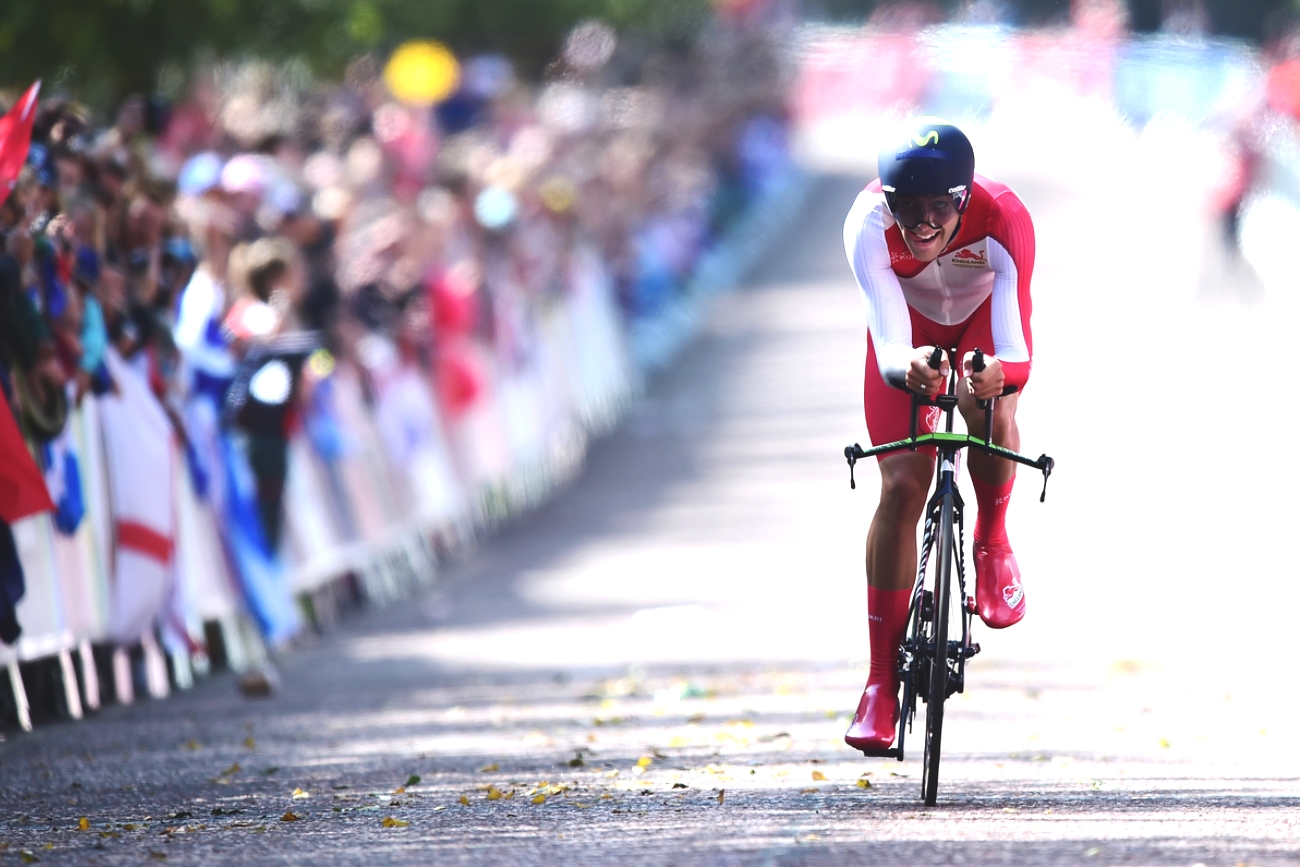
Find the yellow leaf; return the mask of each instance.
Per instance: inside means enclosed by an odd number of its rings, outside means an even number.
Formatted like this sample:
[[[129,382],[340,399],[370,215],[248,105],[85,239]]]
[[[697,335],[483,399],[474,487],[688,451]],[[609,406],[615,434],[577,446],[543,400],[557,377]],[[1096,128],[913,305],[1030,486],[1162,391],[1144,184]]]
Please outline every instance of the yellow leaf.
[[[405,786],[400,786],[394,790],[393,794],[398,795],[405,794],[406,790]]]
[[[827,779],[824,773],[818,770],[813,770],[811,776],[814,781],[824,781]]]
[[[724,803],[725,793],[725,789],[720,791],[717,797],[717,801],[720,805]]]
[[[88,831],[90,827],[89,821],[87,817],[81,817],[78,823],[78,827],[80,831]]]
[[[118,832],[112,831],[101,831],[98,835],[102,838],[117,838],[121,836]]]
[[[297,799],[302,799],[310,797],[310,793],[299,788],[295,788],[292,794],[292,798]]]
[[[246,738],[244,742],[245,747],[251,750],[256,748],[256,744],[254,738],[250,737]]]
[[[676,748],[691,746],[691,739],[682,735],[677,735],[672,738],[669,743],[669,747]]]
[[[1167,749],[1171,747],[1171,743],[1164,737],[1161,737],[1159,741],[1159,746],[1163,749]]]
[[[543,794],[537,794],[531,801],[531,803],[536,804],[544,804],[546,800],[546,796]]]
[[[649,767],[653,763],[653,758],[649,756],[642,756],[637,762],[637,766],[643,768]]]
[[[516,790],[512,789],[505,793],[504,798],[508,800],[512,799],[515,795],[515,791]]]
[[[493,772],[499,770],[499,766],[498,763],[492,763],[479,768],[479,772]]]
[[[383,827],[387,828],[400,827],[408,827],[410,822],[390,817],[383,818],[381,823]]]
[[[279,821],[284,822],[292,822],[299,821],[301,817],[297,815],[290,811],[283,814]]]
[[[132,831],[136,830],[138,826],[133,823],[127,823],[122,825],[123,829],[127,831]]]
[[[27,864],[39,862],[40,858],[30,851],[31,850],[23,849],[19,851],[19,855],[22,861]]]
[[[196,740],[190,738],[183,746],[187,749],[193,751],[197,750],[201,748],[201,744]]]
[[[221,776],[228,776],[237,773],[242,769],[239,763],[236,763],[221,772]]]
[[[494,786],[489,788],[486,796],[488,800],[498,800],[502,797],[502,793]]]
[[[802,790],[801,789],[802,793],[817,793],[821,790],[815,787],[811,788],[807,788]]]
[[[462,795],[459,799],[459,803],[463,805],[469,805],[469,800],[466,795]]]
[[[860,788],[867,789],[872,787],[872,786],[869,780],[864,778],[859,778],[857,781],[857,786]]]
[[[53,850],[54,846],[53,842],[48,842],[41,847],[46,851]]]

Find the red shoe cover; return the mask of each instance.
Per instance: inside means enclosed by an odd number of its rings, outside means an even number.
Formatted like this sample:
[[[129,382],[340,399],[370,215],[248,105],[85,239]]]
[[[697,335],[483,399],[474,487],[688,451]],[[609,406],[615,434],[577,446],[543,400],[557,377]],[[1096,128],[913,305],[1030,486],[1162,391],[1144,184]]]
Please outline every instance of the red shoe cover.
[[[979,616],[989,627],[997,629],[1005,628],[1020,621],[1026,613],[1025,596],[1015,556],[1007,542],[991,543],[975,541],[973,547],[976,581],[976,599]]]
[[[911,589],[891,590],[868,587],[869,630],[871,657],[869,677],[853,721],[845,735],[845,742],[855,749],[886,749],[893,743],[896,734],[898,709],[897,698],[899,684],[897,671],[899,646],[906,628],[906,621],[912,594]]]
[[[895,740],[898,723],[898,680],[891,683],[874,684],[869,682],[864,691],[852,722],[843,739],[850,747],[860,750],[881,750],[889,748]]]

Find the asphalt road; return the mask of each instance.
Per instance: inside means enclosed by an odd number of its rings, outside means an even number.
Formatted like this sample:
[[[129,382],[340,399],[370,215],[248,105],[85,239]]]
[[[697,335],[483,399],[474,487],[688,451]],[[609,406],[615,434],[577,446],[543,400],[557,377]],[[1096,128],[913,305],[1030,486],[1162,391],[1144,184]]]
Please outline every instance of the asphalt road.
[[[0,744],[0,863],[90,865],[185,864],[713,864],[1266,865],[1300,861],[1290,616],[1297,594],[1287,532],[1294,522],[1291,461],[1265,440],[1286,416],[1285,322],[1292,300],[1262,298],[1249,273],[1225,258],[1191,193],[1180,190],[1150,214],[1117,212],[1112,191],[1084,183],[1051,183],[1009,161],[1000,175],[1019,189],[1039,224],[1034,380],[1021,402],[1024,450],[1059,458],[1045,505],[1033,476],[1023,476],[1009,516],[1027,587],[1029,618],[1008,632],[978,634],[985,651],[969,667],[967,692],[949,704],[939,807],[919,804],[919,752],[903,763],[864,759],[840,741],[865,676],[867,651],[861,546],[877,483],[868,465],[851,493],[840,449],[865,437],[860,410],[862,312],[841,251],[840,224],[861,179],[831,176],[819,182],[802,217],[742,290],[718,303],[701,338],[657,381],[622,429],[595,447],[584,474],[553,502],[489,542],[423,599],[347,619],[337,631],[279,660],[284,688],[270,700],[243,700],[224,676],[166,701],[105,710],[87,722],[48,726]]]

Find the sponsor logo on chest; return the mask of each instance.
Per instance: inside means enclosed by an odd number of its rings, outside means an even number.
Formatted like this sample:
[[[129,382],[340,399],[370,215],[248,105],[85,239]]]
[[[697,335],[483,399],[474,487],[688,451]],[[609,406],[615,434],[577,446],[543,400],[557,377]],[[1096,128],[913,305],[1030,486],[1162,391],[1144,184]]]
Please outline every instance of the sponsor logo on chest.
[[[981,270],[989,268],[985,246],[978,246],[964,247],[951,255],[950,261],[953,266],[964,269],[976,269]]]

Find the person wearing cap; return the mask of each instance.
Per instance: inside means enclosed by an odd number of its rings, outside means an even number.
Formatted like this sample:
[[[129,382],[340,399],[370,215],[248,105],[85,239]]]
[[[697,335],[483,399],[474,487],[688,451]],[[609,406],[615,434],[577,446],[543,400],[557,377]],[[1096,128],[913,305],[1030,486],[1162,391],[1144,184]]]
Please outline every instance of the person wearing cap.
[[[957,349],[963,364],[958,407],[970,430],[982,430],[984,413],[976,402],[996,397],[992,441],[1015,451],[1020,447],[1015,412],[1031,367],[1030,286],[1035,253],[1034,229],[1026,207],[1010,188],[975,174],[974,150],[962,130],[938,117],[913,119],[880,149],[878,178],[858,196],[844,224],[844,243],[849,262],[864,298],[869,333],[863,395],[866,421],[873,445],[906,439],[911,428],[912,393],[933,398],[943,387],[949,363],[934,371],[927,362],[935,348]],[[916,529],[926,503],[934,469],[934,449],[921,449],[881,457],[881,498],[867,535],[866,562],[871,663],[865,690],[844,740],[856,749],[887,749],[895,738],[898,716],[898,651],[905,628],[917,566]],[[1003,521],[1014,483],[1015,464],[973,449],[967,456],[978,508],[973,545],[978,613],[990,628],[1006,628],[1025,615],[1025,593]],[[936,408],[922,413],[919,428],[932,432],[940,414]],[[985,352],[986,368],[974,372],[971,357],[977,347]]]

